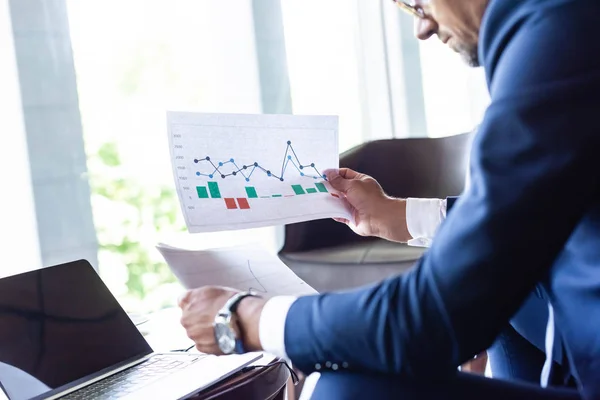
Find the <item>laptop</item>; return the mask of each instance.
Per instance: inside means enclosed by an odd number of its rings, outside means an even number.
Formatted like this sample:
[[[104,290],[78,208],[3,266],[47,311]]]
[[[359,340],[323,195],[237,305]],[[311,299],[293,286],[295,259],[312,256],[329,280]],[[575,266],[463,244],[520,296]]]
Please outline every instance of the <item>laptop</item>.
[[[254,353],[218,357],[196,353],[177,352],[171,353],[155,353],[89,263],[81,260],[0,279],[0,388],[10,400],[43,399],[146,399],[150,398],[169,399],[181,399],[189,397],[233,374],[260,358],[261,354]]]

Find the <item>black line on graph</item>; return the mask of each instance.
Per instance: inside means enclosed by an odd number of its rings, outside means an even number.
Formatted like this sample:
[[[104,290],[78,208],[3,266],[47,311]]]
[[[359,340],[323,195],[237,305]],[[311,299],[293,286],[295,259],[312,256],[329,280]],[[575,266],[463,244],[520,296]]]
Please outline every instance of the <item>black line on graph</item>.
[[[262,290],[257,289],[252,287],[249,288],[249,291],[256,291],[264,293],[267,293],[267,291],[264,287],[260,281],[255,275],[251,267],[250,260],[247,261],[247,262],[249,270],[255,280],[262,289]]]
[[[327,180],[327,177],[320,172],[314,163],[302,164],[293,147],[292,142],[288,140],[286,149],[284,155],[279,176],[273,171],[266,168],[256,161],[246,164],[242,164],[241,167],[235,162],[235,158],[229,158],[228,160],[220,161],[214,160],[209,156],[200,159],[196,158],[193,160],[195,164],[203,164],[207,161],[213,169],[211,173],[196,171],[196,177],[205,176],[211,179],[220,177],[224,179],[231,176],[242,176],[248,183],[257,168],[270,177],[282,181],[290,163],[294,166],[298,173],[303,177]],[[221,169],[225,168],[229,170],[225,165],[230,164],[234,166],[233,171],[228,172]],[[317,175],[312,175],[306,172],[311,168]]]

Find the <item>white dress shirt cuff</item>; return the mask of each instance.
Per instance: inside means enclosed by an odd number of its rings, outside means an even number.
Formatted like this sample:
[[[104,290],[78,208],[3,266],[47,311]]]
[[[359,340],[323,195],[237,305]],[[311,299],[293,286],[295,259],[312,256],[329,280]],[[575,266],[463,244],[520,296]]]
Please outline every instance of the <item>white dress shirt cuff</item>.
[[[447,200],[443,199],[434,199],[408,198],[406,205],[406,216],[407,228],[413,239],[409,240],[408,244],[412,246],[426,247],[430,247],[434,236],[439,226],[446,217]]]
[[[263,307],[259,321],[259,338],[264,351],[273,355],[284,359],[288,359],[285,349],[285,326],[287,314],[292,304],[296,301],[297,297],[293,296],[277,296],[268,300]]]

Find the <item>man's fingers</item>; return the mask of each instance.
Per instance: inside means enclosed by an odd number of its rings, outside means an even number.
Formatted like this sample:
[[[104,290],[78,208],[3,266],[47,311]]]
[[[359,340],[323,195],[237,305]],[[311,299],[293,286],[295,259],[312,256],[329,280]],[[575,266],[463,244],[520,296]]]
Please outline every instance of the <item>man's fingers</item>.
[[[216,341],[214,327],[214,319],[219,310],[227,300],[237,292],[238,290],[214,286],[207,286],[187,291],[180,296],[178,303],[182,310],[180,322],[186,333],[189,338],[194,341],[198,350],[204,353],[213,354],[221,354]],[[237,326],[234,320],[235,330]]]
[[[327,169],[323,171],[323,173],[327,178],[330,175],[339,175],[339,169]]]
[[[207,346],[200,344],[196,344],[195,349],[200,352],[204,354],[223,355],[223,354],[219,348],[218,345],[213,345]]]
[[[335,221],[346,224],[347,225],[351,222],[347,219],[343,218],[333,218]]]
[[[349,190],[353,180],[359,180],[366,176],[365,175],[348,168],[340,168],[339,170],[335,170],[331,169],[325,171],[325,175],[330,184],[335,190],[345,193]]]
[[[356,179],[360,178],[363,174],[357,172],[349,168],[340,168],[338,174],[344,178],[347,179]]]
[[[333,188],[338,191],[344,193],[348,190],[351,180],[343,178],[338,172],[333,170],[329,170],[326,174],[328,181]]]
[[[191,290],[188,290],[179,297],[178,302],[178,306],[181,308],[183,308],[189,301],[191,294]]]

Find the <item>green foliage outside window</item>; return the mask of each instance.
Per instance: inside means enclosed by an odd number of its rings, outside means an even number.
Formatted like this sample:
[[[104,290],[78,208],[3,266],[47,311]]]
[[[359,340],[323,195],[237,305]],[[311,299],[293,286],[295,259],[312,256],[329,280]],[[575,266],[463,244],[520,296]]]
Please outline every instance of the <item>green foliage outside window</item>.
[[[89,156],[91,176],[92,201],[96,217],[95,222],[99,243],[100,273],[107,282],[115,281],[115,276],[126,276],[125,282],[126,288],[116,288],[114,284],[111,290],[119,292],[117,295],[129,311],[144,312],[153,311],[173,304],[177,294],[178,284],[164,261],[154,248],[156,236],[163,232],[184,231],[185,227],[180,225],[178,218],[180,211],[175,191],[172,186],[143,187],[136,179],[126,177],[116,143],[110,142],[101,146],[97,153]],[[113,268],[122,268],[117,274]]]

